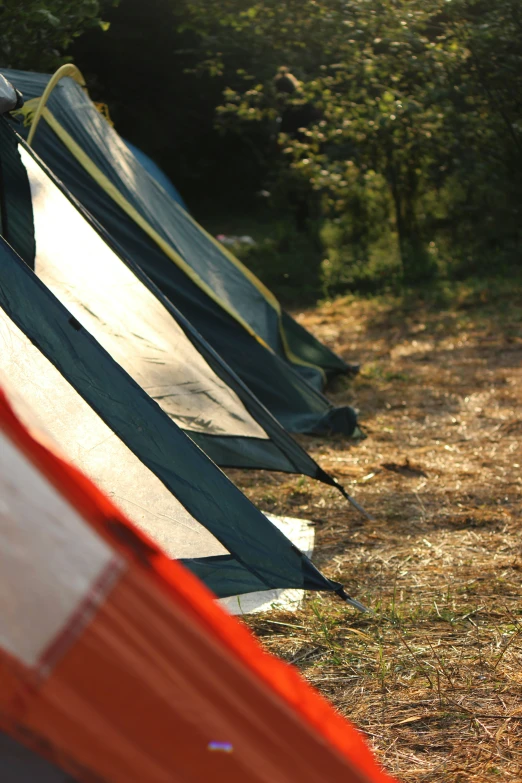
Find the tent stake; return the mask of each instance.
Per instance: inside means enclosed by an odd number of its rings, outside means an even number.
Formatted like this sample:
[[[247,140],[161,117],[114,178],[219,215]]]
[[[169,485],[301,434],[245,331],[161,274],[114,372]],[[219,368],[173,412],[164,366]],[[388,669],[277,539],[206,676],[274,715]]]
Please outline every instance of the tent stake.
[[[340,587],[336,592],[339,597],[354,608],[363,613],[371,613],[371,610],[366,607],[361,603],[355,599],[350,596],[344,589],[345,588]]]
[[[334,478],[333,481],[335,486],[341,493],[346,500],[362,515],[369,521],[374,522],[376,521],[374,517],[365,510],[353,497],[349,495],[345,488]]]

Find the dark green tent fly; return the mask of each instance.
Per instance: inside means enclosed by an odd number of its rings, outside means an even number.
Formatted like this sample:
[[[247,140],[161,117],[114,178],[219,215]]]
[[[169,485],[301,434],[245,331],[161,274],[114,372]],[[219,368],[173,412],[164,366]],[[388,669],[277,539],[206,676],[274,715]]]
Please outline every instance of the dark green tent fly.
[[[320,343],[281,309],[274,297],[259,281],[198,225],[187,212],[177,205],[139,163],[89,98],[81,84],[68,77],[61,80],[51,92],[34,137],[33,148],[74,195],[103,226],[125,254],[141,267],[147,275],[181,312],[286,429],[293,432],[325,433],[336,431],[350,436],[358,432],[355,413],[351,408],[334,408],[321,392],[325,379],[351,369],[341,359]],[[38,103],[50,80],[47,75],[5,70],[5,74],[24,95],[26,122],[38,109]]]
[[[324,577],[298,549],[262,513],[258,511],[177,425],[127,374],[61,304],[2,238],[0,240],[0,372],[14,390],[18,390],[69,458],[98,482],[142,529],[150,533],[171,556],[182,560],[220,596],[287,587],[339,592],[340,586]]]

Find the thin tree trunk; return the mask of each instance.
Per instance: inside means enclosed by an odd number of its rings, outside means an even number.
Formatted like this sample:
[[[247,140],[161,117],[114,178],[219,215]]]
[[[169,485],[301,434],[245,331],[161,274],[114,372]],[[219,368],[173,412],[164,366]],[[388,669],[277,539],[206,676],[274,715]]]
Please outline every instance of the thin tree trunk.
[[[403,204],[396,169],[391,159],[391,153],[389,150],[388,155],[388,178],[394,205],[396,225],[397,230],[399,250],[403,272],[405,274],[407,263],[407,235],[403,212]]]

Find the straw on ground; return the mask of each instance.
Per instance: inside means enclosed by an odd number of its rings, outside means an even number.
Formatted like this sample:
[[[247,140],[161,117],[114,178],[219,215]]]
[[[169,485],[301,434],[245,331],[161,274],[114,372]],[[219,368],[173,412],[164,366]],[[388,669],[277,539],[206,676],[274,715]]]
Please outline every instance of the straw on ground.
[[[375,610],[374,616],[359,615],[332,597],[311,596],[300,613],[250,617],[246,620],[268,649],[292,663],[344,713],[365,732],[382,763],[401,780],[419,783],[472,783],[522,780],[522,330],[521,287],[511,283],[478,287],[464,285],[425,300],[404,298],[370,300],[346,299],[300,315],[304,324],[347,358],[360,360],[364,368],[355,383],[339,383],[333,401],[357,406],[369,438],[356,446],[341,438],[302,440],[317,460],[340,480],[378,520],[366,523],[332,490],[308,479],[258,473],[234,472],[234,480],[266,511],[308,518],[316,523],[316,561],[327,575],[343,583],[350,593]]]

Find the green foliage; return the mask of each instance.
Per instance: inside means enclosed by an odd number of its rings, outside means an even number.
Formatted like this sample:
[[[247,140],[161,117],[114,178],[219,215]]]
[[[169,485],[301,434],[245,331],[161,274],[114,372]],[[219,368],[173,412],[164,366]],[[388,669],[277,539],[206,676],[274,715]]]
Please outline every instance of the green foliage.
[[[510,273],[519,266],[522,235],[522,15],[520,0],[193,0],[148,0],[145,15],[142,0],[124,0],[114,9],[112,0],[5,1],[0,7],[0,65],[48,70],[63,62],[66,46],[86,75],[93,98],[109,103],[118,131],[149,153],[170,174],[195,216],[214,227],[214,233],[251,234],[258,240],[255,248],[242,249],[245,261],[287,300],[335,295],[350,289],[373,292],[384,287],[430,284],[434,279]],[[286,65],[298,82],[293,93],[278,91],[274,77]],[[247,218],[260,222],[259,230],[239,228]],[[102,34],[101,11],[112,26]],[[266,190],[262,202],[256,194]]]
[[[85,30],[96,26],[106,29],[106,24],[99,18],[102,7],[110,4],[101,0],[76,0],[72,3],[68,0],[1,0],[0,5],[0,66],[8,68],[48,71],[52,71],[68,59],[64,55],[71,42]]]
[[[251,270],[258,276],[287,304],[294,304],[306,302],[315,303],[324,286],[320,258],[320,254],[308,235],[297,231],[290,220],[281,220],[268,224],[269,231],[252,247],[239,246],[233,250]]]
[[[264,187],[264,179],[271,166],[269,151],[273,145],[262,123],[250,123],[247,129],[225,128],[215,113],[227,84],[243,86],[243,77],[226,78],[213,69],[211,57],[217,46],[216,40],[208,43],[197,33],[186,26],[188,19],[181,4],[168,0],[148,0],[145,14],[143,0],[122,0],[117,7],[108,9],[105,15],[111,26],[107,34],[95,29],[76,40],[70,52],[86,77],[92,99],[107,103],[119,133],[149,154],[173,180],[192,212],[206,224],[216,213],[216,209],[236,214],[250,213],[259,202],[255,192]],[[217,226],[216,233],[227,232],[223,226]]]
[[[336,290],[388,273],[397,274],[397,247],[402,279],[419,283],[441,274],[460,274],[518,262],[521,241],[520,224],[522,141],[522,16],[518,0],[406,0],[293,0],[289,2],[234,0],[213,5],[204,0],[186,0],[185,13],[199,34],[207,55],[201,66],[220,73],[228,84],[216,113],[221,126],[248,134],[248,125],[263,125],[274,138],[271,189],[278,193],[290,180],[294,184],[287,201],[288,212],[302,205],[303,197],[295,198],[296,183],[313,199],[312,222],[323,216],[323,277],[326,288]],[[283,62],[300,79],[300,89],[284,97],[274,89],[273,76]],[[316,119],[290,133],[281,133],[277,122],[307,106],[316,108]]]

